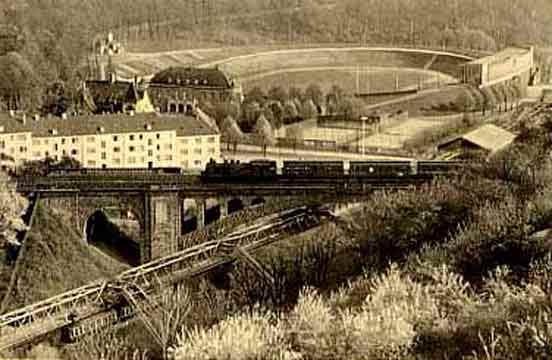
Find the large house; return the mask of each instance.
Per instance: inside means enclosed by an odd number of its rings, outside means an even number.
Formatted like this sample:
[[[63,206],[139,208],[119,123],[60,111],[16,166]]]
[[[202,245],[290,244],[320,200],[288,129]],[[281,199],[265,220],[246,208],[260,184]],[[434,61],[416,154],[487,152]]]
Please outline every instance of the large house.
[[[62,118],[33,118],[12,114],[0,114],[0,158],[12,158],[15,166],[30,160],[40,160],[46,158],[60,159],[67,156],[76,159],[85,167],[100,168],[180,167],[194,170],[203,169],[210,159],[218,160],[220,156],[220,136],[217,130],[207,124],[199,117],[182,115],[134,114],[136,115],[116,114]]]
[[[130,112],[143,113],[154,112],[154,109],[146,89],[136,82],[117,81],[113,75],[110,80],[88,80],[83,83],[82,91],[84,103],[89,112],[96,114]]]
[[[174,113],[191,113],[196,105],[206,102],[214,103],[227,102],[231,102],[240,105],[243,96],[241,86],[237,84],[234,80],[218,68],[171,67],[154,75],[149,82],[148,90],[153,104],[156,109],[161,112]]]

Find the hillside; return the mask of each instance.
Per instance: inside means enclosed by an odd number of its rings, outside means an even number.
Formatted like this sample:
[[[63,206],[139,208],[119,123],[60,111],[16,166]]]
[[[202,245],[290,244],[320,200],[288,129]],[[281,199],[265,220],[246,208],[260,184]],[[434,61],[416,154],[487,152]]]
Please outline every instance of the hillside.
[[[239,286],[235,294],[244,298],[249,306],[229,315],[212,326],[183,330],[174,351],[176,359],[462,359],[547,359],[550,355],[551,278],[550,229],[552,225],[551,189],[552,163],[547,155],[552,147],[549,137],[542,128],[525,129],[512,147],[490,161],[469,168],[456,178],[439,179],[419,189],[402,192],[376,193],[350,218],[347,233],[341,234],[329,228],[310,232],[310,239],[301,239],[295,244],[283,242],[259,254],[275,279],[276,291],[272,292],[238,266],[234,275]],[[332,272],[344,275],[353,267],[357,271],[335,284]],[[522,162],[535,171],[530,177]],[[258,301],[266,307],[254,306]]]
[[[61,220],[59,214],[39,203],[33,226],[28,236],[26,254],[21,260],[16,283],[10,296],[7,308],[12,309],[26,305],[58,294],[102,277],[109,277],[123,270],[123,266],[109,259],[84,243],[78,233]]]

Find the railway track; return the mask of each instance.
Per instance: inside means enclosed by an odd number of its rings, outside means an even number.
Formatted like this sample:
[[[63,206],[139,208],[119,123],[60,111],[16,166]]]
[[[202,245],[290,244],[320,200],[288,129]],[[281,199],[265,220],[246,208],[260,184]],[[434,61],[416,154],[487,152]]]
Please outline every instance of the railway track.
[[[98,328],[98,323],[94,323],[94,319],[100,319],[104,326],[111,326],[131,315],[133,311],[123,310],[124,316],[120,315],[116,309],[135,305],[165,286],[203,275],[219,267],[236,261],[244,253],[249,254],[284,237],[305,231],[318,225],[327,217],[305,206],[284,211],[261,218],[249,225],[242,225],[229,234],[220,239],[203,243],[125,271],[111,279],[103,279],[13,311],[0,316],[0,351],[12,349],[32,342],[62,329],[72,328],[71,338],[83,336]],[[108,315],[110,320],[108,325],[104,321]]]

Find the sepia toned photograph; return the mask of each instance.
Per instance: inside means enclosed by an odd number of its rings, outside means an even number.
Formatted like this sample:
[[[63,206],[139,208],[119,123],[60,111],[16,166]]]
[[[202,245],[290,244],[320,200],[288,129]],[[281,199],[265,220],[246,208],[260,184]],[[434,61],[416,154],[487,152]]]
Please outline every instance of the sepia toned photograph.
[[[552,360],[552,0],[0,0],[0,359],[141,360]]]

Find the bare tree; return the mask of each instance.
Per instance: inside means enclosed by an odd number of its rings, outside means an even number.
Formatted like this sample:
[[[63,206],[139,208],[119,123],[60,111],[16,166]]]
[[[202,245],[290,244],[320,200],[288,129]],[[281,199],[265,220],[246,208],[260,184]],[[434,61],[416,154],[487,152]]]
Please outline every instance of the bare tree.
[[[167,286],[157,279],[159,289],[161,289],[159,293],[154,295],[149,295],[138,289],[138,293],[128,289],[125,292],[125,296],[129,302],[134,308],[141,320],[156,342],[162,349],[164,359],[168,359],[168,348],[175,340],[178,332],[183,325],[184,320],[190,310],[190,297],[186,288],[181,284]]]

